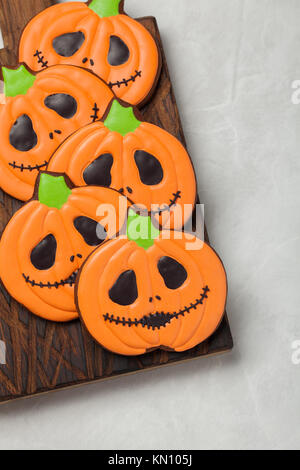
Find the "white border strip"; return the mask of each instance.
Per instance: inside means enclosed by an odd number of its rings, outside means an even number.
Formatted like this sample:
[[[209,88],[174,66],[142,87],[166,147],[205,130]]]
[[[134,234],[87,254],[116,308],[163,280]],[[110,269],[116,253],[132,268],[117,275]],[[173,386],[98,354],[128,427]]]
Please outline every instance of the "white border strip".
[[[5,365],[6,363],[6,346],[5,342],[0,340],[0,363],[1,365]]]
[[[4,43],[2,34],[1,29],[0,27],[0,50],[3,49],[4,49]]]

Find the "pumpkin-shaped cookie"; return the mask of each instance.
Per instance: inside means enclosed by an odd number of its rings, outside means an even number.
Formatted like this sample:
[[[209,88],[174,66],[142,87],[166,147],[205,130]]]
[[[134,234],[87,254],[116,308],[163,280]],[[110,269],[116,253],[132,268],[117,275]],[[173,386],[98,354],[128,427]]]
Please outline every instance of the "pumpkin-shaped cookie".
[[[103,122],[98,122],[81,129],[73,135],[55,152],[48,165],[48,171],[62,172],[66,173],[76,185],[100,185],[114,188],[131,198],[136,204],[143,205],[159,219],[161,224],[173,228],[180,228],[192,215],[196,198],[196,180],[192,164],[189,155],[181,143],[169,133],[154,125],[144,122],[137,110],[114,99]]]
[[[141,104],[146,100],[154,89],[159,76],[161,63],[159,51],[155,41],[151,35],[142,25],[125,14],[123,8],[123,0],[93,0],[87,3],[81,2],[73,2],[55,5],[43,11],[31,20],[23,32],[20,44],[20,61],[27,63],[32,69],[37,71],[55,64],[70,64],[89,68],[106,81],[116,94],[124,100],[132,104]]]
[[[44,173],[38,178],[34,198],[23,207],[12,217],[3,234],[0,244],[0,276],[8,292],[17,300],[38,316],[55,321],[68,321],[78,317],[74,303],[74,286],[77,273],[82,263],[89,254],[106,240],[119,232],[120,226],[125,222],[127,213],[127,200],[115,191],[106,188],[92,187],[75,188],[66,176]],[[98,208],[113,207],[117,215],[115,227],[106,221],[107,215],[104,209],[102,216]]]
[[[35,182],[39,170],[45,170],[51,156],[64,139],[81,127],[102,117],[114,95],[107,85],[95,75],[83,68],[61,65],[49,68],[36,74],[32,73],[23,65],[15,70],[4,68],[2,70],[4,80],[5,104],[0,104],[0,187],[15,198],[26,201],[32,197]]]
[[[216,330],[222,319],[225,308],[227,289],[226,275],[222,263],[217,255],[210,247],[193,236],[179,232],[159,231],[152,226],[150,217],[142,217],[130,212],[127,227],[127,236],[121,236],[105,243],[91,254],[82,267],[76,285],[76,301],[80,315],[90,334],[104,347],[116,353],[126,355],[139,355],[158,348],[180,352],[190,349],[207,339]]]

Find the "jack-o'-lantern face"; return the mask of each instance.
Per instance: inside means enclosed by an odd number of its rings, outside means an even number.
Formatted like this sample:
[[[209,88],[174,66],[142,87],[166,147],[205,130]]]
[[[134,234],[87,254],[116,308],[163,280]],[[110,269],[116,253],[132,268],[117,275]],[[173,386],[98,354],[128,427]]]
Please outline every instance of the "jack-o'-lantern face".
[[[207,339],[217,328],[224,314],[227,290],[226,276],[222,263],[216,254],[210,247],[193,236],[177,232],[159,232],[151,226],[151,235],[148,239],[140,238],[131,239],[130,227],[136,224],[138,216],[134,215],[128,218],[127,235],[108,242],[92,253],[82,267],[76,286],[76,300],[80,315],[91,335],[104,347],[116,353],[127,355],[138,355],[157,348],[176,351],[184,351],[193,347]],[[193,251],[188,250],[193,244]]]
[[[93,0],[87,3],[81,2],[77,3],[73,2],[53,6],[43,11],[30,21],[23,33],[20,44],[20,60],[28,64],[32,69],[37,71],[55,64],[70,64],[89,68],[106,81],[116,94],[124,100],[132,104],[140,104],[145,101],[155,86],[160,72],[160,57],[156,43],[149,32],[139,23],[126,15],[123,10],[123,0]]]
[[[0,245],[0,276],[9,293],[17,300],[35,314],[47,319],[57,321],[68,321],[78,317],[74,303],[74,286],[78,271],[83,262],[90,253],[108,239],[116,235],[126,219],[127,209],[127,200],[116,192],[105,188],[92,187],[76,188],[62,175],[42,173],[38,181],[34,198],[15,214],[4,231]],[[116,212],[116,224],[113,228],[104,220],[105,214],[100,217],[97,213],[99,207],[106,204],[113,206]]]
[[[0,154],[0,187],[5,191],[16,198],[26,201],[32,197],[35,182],[39,170],[45,170],[51,155],[67,137],[81,127],[102,117],[114,95],[105,83],[89,71],[74,66],[56,66],[34,75],[23,66],[16,70],[2,68],[5,85],[5,104],[0,104],[0,139],[1,143]]]
[[[180,142],[169,133],[154,125],[144,122],[136,109],[114,100],[103,122],[98,122],[81,129],[69,138],[55,153],[48,164],[48,171],[62,172],[66,173],[76,185],[101,185],[114,188],[130,198],[137,204],[142,205],[152,212],[162,225],[180,229],[186,221],[190,219],[194,208],[196,197],[196,179],[190,158],[186,150]]]

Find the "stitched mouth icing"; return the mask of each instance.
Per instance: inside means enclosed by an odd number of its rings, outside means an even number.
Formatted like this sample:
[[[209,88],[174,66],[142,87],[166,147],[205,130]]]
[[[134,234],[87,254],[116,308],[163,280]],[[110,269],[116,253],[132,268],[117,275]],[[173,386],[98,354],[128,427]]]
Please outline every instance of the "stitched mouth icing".
[[[203,304],[204,300],[208,298],[208,293],[211,290],[207,286],[203,288],[203,292],[198,299],[197,299],[187,307],[177,312],[172,313],[158,312],[145,316],[139,320],[137,319],[132,320],[131,318],[127,319],[124,317],[121,318],[112,314],[111,315],[107,314],[103,315],[105,322],[113,323],[117,325],[127,326],[129,327],[141,325],[144,328],[152,329],[153,331],[160,328],[165,327],[173,320],[190,313],[191,310],[196,310],[197,306]]]
[[[165,206],[153,211],[152,212],[153,215],[159,215],[165,212],[170,212],[172,207],[176,205],[177,201],[177,200],[181,198],[181,191],[177,191],[177,193],[173,193],[174,198],[172,199],[170,199],[170,204],[168,205],[166,204]],[[123,194],[124,192],[124,188],[119,189],[119,193]],[[138,203],[137,205],[137,209],[138,207]],[[128,191],[128,188],[127,189]]]
[[[111,89],[117,86],[119,89],[123,85],[127,87],[130,82],[135,82],[137,78],[141,78],[142,74],[142,71],[137,71],[136,69],[135,74],[136,75],[132,75],[129,79],[125,79],[125,77],[122,81],[118,81],[114,83],[110,82],[109,81],[108,85]]]
[[[49,288],[49,289],[54,288],[58,289],[61,286],[70,285],[68,286],[73,287],[76,281],[76,278],[79,271],[79,269],[78,269],[72,273],[68,278],[59,282],[51,283],[50,282],[46,283],[41,282],[37,283],[36,281],[30,279],[30,277],[25,275],[24,273],[22,274],[24,279],[27,283],[31,284],[32,287]]]
[[[172,199],[170,199],[170,204],[158,209],[159,210],[153,211],[154,216],[155,215],[159,215],[163,213],[164,212],[170,212],[172,207],[176,205],[177,201],[177,200],[181,198],[181,191],[177,191],[177,193],[173,193],[174,198]]]
[[[97,103],[95,103],[93,108],[92,109],[94,113],[94,114],[90,116],[93,121],[94,122],[98,120],[99,120],[99,114],[98,114],[100,110],[97,105]]]
[[[40,165],[30,166],[32,165],[24,166],[24,164],[19,165],[14,161],[15,162],[10,162],[9,165],[10,166],[14,169],[18,169],[22,172],[25,171],[29,171],[31,172],[35,170],[39,171],[41,169],[47,166],[48,164],[49,163],[45,160],[46,161],[42,164]]]
[[[44,55],[42,55],[42,51],[40,51],[37,49],[34,55],[34,57],[36,57],[39,65],[40,63],[41,65],[41,67],[44,68],[48,68],[48,61],[46,61]]]

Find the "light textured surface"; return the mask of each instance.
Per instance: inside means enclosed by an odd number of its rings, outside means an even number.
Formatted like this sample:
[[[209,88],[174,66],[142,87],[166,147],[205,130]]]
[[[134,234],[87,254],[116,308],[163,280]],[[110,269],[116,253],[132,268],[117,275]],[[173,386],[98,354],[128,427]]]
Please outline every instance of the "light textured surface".
[[[123,448],[224,449],[300,448],[300,366],[297,353],[292,362],[293,342],[300,339],[300,222],[299,218],[300,196],[299,186],[300,168],[300,106],[292,103],[292,83],[300,77],[300,0],[127,0],[127,12],[134,16],[155,15],[161,31],[189,148],[195,163],[200,191],[212,244],[222,256],[228,272],[230,290],[228,310],[236,347],[231,354],[164,369],[3,406],[0,410],[0,448],[112,449]]]

